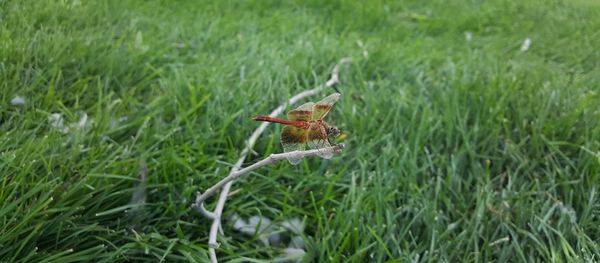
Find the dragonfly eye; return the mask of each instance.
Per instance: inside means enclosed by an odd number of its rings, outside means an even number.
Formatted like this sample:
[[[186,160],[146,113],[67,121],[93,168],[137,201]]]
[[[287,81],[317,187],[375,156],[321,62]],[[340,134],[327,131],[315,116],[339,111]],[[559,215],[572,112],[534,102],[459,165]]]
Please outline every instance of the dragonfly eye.
[[[336,127],[329,127],[328,132],[328,136],[333,138],[338,136],[340,134],[340,130]]]

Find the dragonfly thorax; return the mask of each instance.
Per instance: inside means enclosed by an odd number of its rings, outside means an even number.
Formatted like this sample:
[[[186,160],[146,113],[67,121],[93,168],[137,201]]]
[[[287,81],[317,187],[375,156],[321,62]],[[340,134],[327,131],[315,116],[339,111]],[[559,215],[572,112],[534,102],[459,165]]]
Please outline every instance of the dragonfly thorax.
[[[341,133],[339,129],[338,128],[334,126],[330,126],[325,122],[322,120],[311,120],[307,122],[305,128],[310,129],[312,129],[309,127],[320,127],[316,129],[321,129],[326,133],[327,137],[331,138],[335,138],[336,137]]]

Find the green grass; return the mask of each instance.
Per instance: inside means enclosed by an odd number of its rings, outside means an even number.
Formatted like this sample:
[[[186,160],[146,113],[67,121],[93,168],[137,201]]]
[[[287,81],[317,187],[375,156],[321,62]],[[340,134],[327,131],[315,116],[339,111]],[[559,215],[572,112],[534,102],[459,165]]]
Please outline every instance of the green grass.
[[[202,191],[224,177],[257,124],[249,118],[266,113],[297,92],[326,81],[333,65],[342,57],[351,56],[354,61],[340,70],[342,98],[327,118],[348,134],[344,154],[331,160],[308,159],[296,167],[283,162],[263,169],[233,185],[239,191],[228,200],[224,217],[237,213],[244,217],[262,215],[278,222],[296,217],[305,220],[306,261],[321,262],[415,261],[582,262],[600,261],[600,5],[594,0],[560,1],[408,1],[384,3],[349,1],[239,1],[20,1],[0,0],[0,262],[150,261],[206,261],[209,221],[188,208],[196,191]],[[257,237],[241,236],[226,219],[217,255],[224,261],[242,257],[269,260],[279,256],[283,247],[264,246]],[[261,138],[249,163],[281,150],[278,126],[272,125]],[[132,195],[139,190],[138,171],[142,160],[148,164],[146,206],[131,205]],[[86,112],[92,125],[62,133],[47,121],[52,113],[62,114],[65,124],[77,123]],[[16,95],[26,98],[26,104],[16,107],[9,103]],[[531,48],[525,52],[519,49],[525,38],[531,38]],[[356,41],[364,43],[366,55]]]

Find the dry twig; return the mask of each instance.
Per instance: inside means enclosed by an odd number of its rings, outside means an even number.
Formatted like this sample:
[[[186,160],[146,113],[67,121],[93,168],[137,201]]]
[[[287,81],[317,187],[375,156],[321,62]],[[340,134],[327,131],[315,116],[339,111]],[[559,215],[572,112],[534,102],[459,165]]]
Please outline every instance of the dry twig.
[[[215,192],[226,184],[238,178],[248,174],[253,171],[263,166],[273,163],[277,161],[287,159],[285,158],[299,159],[320,154],[328,154],[339,153],[344,148],[344,144],[339,144],[325,148],[302,151],[296,151],[284,153],[276,154],[272,154],[268,157],[245,168],[231,173],[220,181],[211,187],[202,194],[195,199],[202,204],[208,197],[212,196]]]
[[[263,122],[253,133],[248,141],[245,149],[241,152],[240,157],[231,170],[228,176],[212,187],[203,194],[198,192],[195,202],[191,207],[195,209],[207,218],[213,220],[208,240],[210,258],[213,263],[218,262],[215,250],[218,246],[217,239],[217,235],[221,225],[221,217],[223,209],[231,187],[235,179],[258,168],[276,161],[284,159],[290,154],[296,154],[303,157],[316,155],[321,151],[339,152],[343,149],[344,145],[337,145],[323,149],[304,151],[299,151],[282,154],[275,154],[246,168],[241,169],[241,167],[258,138],[264,131],[270,122]],[[330,79],[323,84],[319,85],[312,89],[304,91],[294,96],[271,112],[268,116],[275,117],[283,113],[283,112],[288,105],[292,105],[305,98],[320,93],[323,89],[333,87],[339,83],[339,72],[340,66],[350,61],[350,58],[343,58],[334,67]],[[222,189],[214,211],[212,212],[206,210],[203,203],[207,197],[213,194],[222,186]]]

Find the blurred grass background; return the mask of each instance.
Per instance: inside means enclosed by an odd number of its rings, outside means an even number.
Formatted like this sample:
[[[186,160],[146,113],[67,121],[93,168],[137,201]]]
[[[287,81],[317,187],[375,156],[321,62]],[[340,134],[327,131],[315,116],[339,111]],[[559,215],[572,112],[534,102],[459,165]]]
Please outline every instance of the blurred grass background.
[[[559,1],[317,1],[61,1],[0,0],[0,262],[40,262],[205,261],[210,221],[188,208],[195,194],[224,177],[257,124],[250,117],[265,114],[295,93],[324,82],[339,59],[351,56],[353,62],[340,69],[342,98],[327,118],[348,134],[345,153],[331,160],[309,159],[295,167],[283,162],[260,170],[234,185],[239,190],[228,200],[224,217],[262,215],[276,222],[296,217],[304,220],[305,261],[324,262],[412,261],[417,262],[458,261],[489,262],[542,261],[600,261],[600,202],[598,191],[600,176],[600,3],[593,0]],[[281,254],[282,247],[264,245],[255,237],[240,236],[225,219],[219,259],[270,260]],[[278,126],[274,125],[262,136],[249,163],[281,150]],[[132,202],[132,195],[140,189],[138,175],[141,160],[147,162],[146,204]],[[26,100],[22,106],[10,104],[17,95]],[[57,128],[57,115],[63,118],[63,129]],[[527,38],[532,42],[527,50],[521,45]]]

